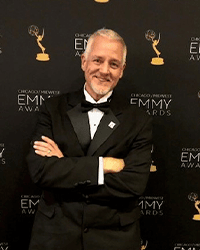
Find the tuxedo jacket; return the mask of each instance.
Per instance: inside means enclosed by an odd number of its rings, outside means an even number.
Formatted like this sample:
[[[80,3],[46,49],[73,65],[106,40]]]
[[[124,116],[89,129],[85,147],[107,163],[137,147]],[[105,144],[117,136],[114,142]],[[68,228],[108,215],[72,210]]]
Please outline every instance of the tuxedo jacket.
[[[150,171],[151,159],[151,141],[152,137],[151,118],[145,111],[126,102],[115,90],[110,103],[110,109],[102,118],[92,141],[88,140],[90,133],[87,113],[81,113],[81,101],[84,97],[83,90],[66,94],[46,100],[41,111],[32,141],[41,140],[42,135],[49,137],[55,141],[64,155],[64,158],[52,157],[44,157],[36,155],[32,146],[28,155],[27,160],[31,177],[34,183],[40,187],[43,191],[35,217],[29,250],[55,250],[59,249],[80,250],[140,250],[140,237],[138,220],[140,216],[140,210],[138,206],[138,197],[144,192]],[[124,169],[118,173],[109,173],[104,175],[104,185],[98,185],[98,179],[99,157],[112,157],[124,159],[125,165]]]

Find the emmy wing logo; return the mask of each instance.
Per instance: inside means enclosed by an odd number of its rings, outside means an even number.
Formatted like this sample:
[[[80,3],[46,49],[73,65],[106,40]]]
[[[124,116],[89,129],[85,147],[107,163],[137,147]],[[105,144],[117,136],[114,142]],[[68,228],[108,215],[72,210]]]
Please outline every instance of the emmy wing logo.
[[[156,172],[157,170],[156,165],[154,165],[154,161],[152,159],[151,169],[150,167],[150,172]],[[153,154],[154,148],[152,144],[152,147],[151,154]]]
[[[96,2],[101,3],[106,3],[110,1],[108,0],[93,0]]]
[[[5,149],[4,150],[4,147],[0,153],[0,158],[2,158],[3,157],[3,153]]]
[[[144,242],[145,241],[141,240],[141,250],[143,250],[147,249],[148,241]]]
[[[159,44],[160,40],[160,32],[159,35],[158,39],[155,39],[156,35],[156,33],[152,30],[148,30],[145,34],[145,38],[149,41],[153,42],[152,43],[153,50],[154,50],[157,56],[158,57],[153,57],[151,61],[151,64],[154,65],[163,65],[164,63],[163,57],[162,59],[160,56],[161,52],[157,49],[157,45]]]
[[[190,193],[188,196],[188,198],[189,200],[194,202],[194,205],[196,209],[198,212],[198,214],[196,214],[193,216],[193,220],[200,221],[200,210],[199,203],[200,205],[200,200],[196,200],[198,199],[198,195],[195,193]]]
[[[1,242],[0,245],[0,249],[2,250],[6,250],[10,249],[9,246],[10,245],[6,242]]]
[[[6,164],[6,163],[5,159],[3,155],[5,151],[5,147],[3,143],[0,143],[0,164],[2,165]]]
[[[38,39],[36,40],[38,45],[42,51],[42,53],[38,53],[36,59],[39,61],[48,61],[50,60],[49,55],[45,53],[46,48],[41,44],[42,39],[43,41],[44,33],[44,28],[42,34],[43,35],[39,35],[39,28],[37,26],[33,25],[31,25],[30,27],[29,25],[28,32],[31,36],[34,36]]]

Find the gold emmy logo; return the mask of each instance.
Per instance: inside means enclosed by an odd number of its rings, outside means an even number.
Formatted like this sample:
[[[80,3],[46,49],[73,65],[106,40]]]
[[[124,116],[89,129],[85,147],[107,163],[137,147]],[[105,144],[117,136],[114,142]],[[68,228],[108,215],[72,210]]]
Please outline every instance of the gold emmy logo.
[[[148,242],[147,240],[145,244],[142,239],[141,244],[141,250],[145,250],[147,248]]]
[[[154,161],[152,161],[151,168],[150,167],[150,172],[156,172],[157,170],[156,166],[154,164],[153,165]]]
[[[110,1],[108,0],[93,0],[96,2],[101,3],[106,3]]]
[[[200,221],[200,207],[199,209],[200,200],[196,200],[198,199],[198,195],[195,193],[191,193],[188,195],[188,199],[191,201],[195,202],[195,204],[194,205],[197,210],[199,214],[195,214],[193,217],[193,220]]]
[[[45,53],[46,48],[41,44],[42,39],[43,41],[44,33],[44,28],[43,31],[42,35],[39,35],[39,28],[37,26],[33,25],[31,25],[28,29],[28,31],[31,36],[35,36],[37,39],[37,43],[40,48],[41,48],[42,52],[43,53],[38,53],[36,59],[39,61],[48,61],[50,60],[49,55]]]
[[[152,159],[151,169],[150,167],[150,172],[156,172],[157,170],[156,165],[154,165],[154,161]],[[152,146],[151,155],[153,153],[153,149],[154,151],[153,144]]]
[[[152,42],[152,45],[153,49],[155,52],[157,56],[157,57],[152,58],[151,63],[151,64],[156,65],[163,65],[164,63],[164,59],[160,57],[161,52],[157,49],[157,45],[159,44],[160,40],[160,32],[159,34],[159,38],[157,40],[155,39],[156,35],[154,31],[152,30],[148,30],[145,34],[145,36],[147,40]]]

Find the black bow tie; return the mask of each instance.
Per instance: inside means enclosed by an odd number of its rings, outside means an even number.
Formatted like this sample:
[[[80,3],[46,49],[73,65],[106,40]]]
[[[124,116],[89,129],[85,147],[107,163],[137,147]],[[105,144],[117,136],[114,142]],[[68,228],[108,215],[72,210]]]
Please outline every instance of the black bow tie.
[[[84,100],[81,102],[81,106],[82,112],[87,112],[94,108],[96,108],[100,110],[105,113],[108,113],[109,108],[110,104],[109,102],[105,102],[97,104],[88,102],[89,101]]]

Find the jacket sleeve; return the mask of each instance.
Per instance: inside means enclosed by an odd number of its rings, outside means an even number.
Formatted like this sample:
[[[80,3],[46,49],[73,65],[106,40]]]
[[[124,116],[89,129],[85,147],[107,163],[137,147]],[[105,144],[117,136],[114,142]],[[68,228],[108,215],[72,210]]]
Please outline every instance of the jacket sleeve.
[[[40,113],[31,145],[29,153],[27,157],[27,161],[30,175],[34,183],[40,187],[44,189],[61,188],[72,189],[80,185],[84,186],[89,185],[98,185],[98,157],[94,156],[86,157],[87,156],[73,157],[69,157],[66,155],[62,158],[54,157],[43,157],[36,154],[33,148],[33,142],[37,140],[42,140],[41,137],[43,135],[48,137],[54,140],[52,125],[52,120],[51,115],[46,106],[46,104],[44,104]]]
[[[146,116],[142,123],[141,129],[138,131],[137,135],[133,140],[131,146],[127,155],[124,159],[125,165],[124,169],[118,173],[110,173],[105,175],[104,181],[104,185],[99,187],[96,190],[96,192],[91,192],[90,197],[96,200],[108,201],[113,198],[113,199],[118,198],[133,198],[141,195],[144,191],[146,187],[150,171],[151,161],[152,137],[152,120],[150,116]]]

